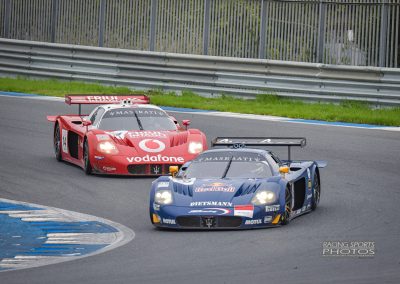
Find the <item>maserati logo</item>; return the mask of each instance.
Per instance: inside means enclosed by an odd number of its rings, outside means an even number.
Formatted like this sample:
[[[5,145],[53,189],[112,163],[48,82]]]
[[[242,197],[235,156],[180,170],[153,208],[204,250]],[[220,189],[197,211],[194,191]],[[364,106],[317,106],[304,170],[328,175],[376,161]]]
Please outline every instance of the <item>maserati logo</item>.
[[[154,166],[153,169],[154,174],[158,174],[160,171],[160,167],[158,166]]]
[[[203,225],[209,228],[214,227],[216,225],[215,220],[215,218],[213,217],[203,217]]]
[[[145,139],[141,141],[140,141],[138,145],[143,150],[150,153],[155,153],[162,152],[165,148],[165,144],[162,142],[158,140],[154,139]]]

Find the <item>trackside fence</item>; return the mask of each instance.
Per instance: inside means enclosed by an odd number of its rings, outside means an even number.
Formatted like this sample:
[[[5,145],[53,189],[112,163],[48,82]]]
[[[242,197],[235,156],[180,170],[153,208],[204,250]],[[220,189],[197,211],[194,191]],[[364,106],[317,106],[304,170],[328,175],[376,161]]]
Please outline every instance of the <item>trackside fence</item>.
[[[400,58],[399,50],[400,40],[400,0],[197,0],[0,0],[0,37],[4,38],[70,44],[162,52],[278,60],[315,63],[362,66],[373,66],[399,68]]]

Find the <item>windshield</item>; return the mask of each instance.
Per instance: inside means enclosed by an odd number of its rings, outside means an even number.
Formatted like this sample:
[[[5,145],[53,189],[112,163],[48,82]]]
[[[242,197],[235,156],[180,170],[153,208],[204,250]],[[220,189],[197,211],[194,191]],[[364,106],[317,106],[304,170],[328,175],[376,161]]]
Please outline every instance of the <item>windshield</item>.
[[[265,158],[259,154],[249,153],[236,153],[226,152],[222,155],[212,155],[204,157],[204,155],[199,157],[192,162],[183,174],[185,178],[264,178],[272,176],[271,170]]]
[[[113,109],[106,112],[102,118],[98,128],[104,130],[116,131],[117,130],[176,130],[177,128],[175,124],[164,111],[155,109],[135,108],[129,108],[131,109],[123,108]]]

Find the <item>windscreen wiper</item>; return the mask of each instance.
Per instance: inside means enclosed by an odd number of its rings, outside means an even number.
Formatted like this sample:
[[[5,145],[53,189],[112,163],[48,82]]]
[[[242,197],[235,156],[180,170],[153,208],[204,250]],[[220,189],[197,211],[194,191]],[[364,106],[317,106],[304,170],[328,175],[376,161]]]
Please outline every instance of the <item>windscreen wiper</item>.
[[[228,164],[222,177],[223,178],[225,178],[229,170],[233,160],[233,156],[231,156]]]
[[[134,110],[134,114],[135,116],[140,129],[140,130],[144,130],[141,122],[138,116]]]

